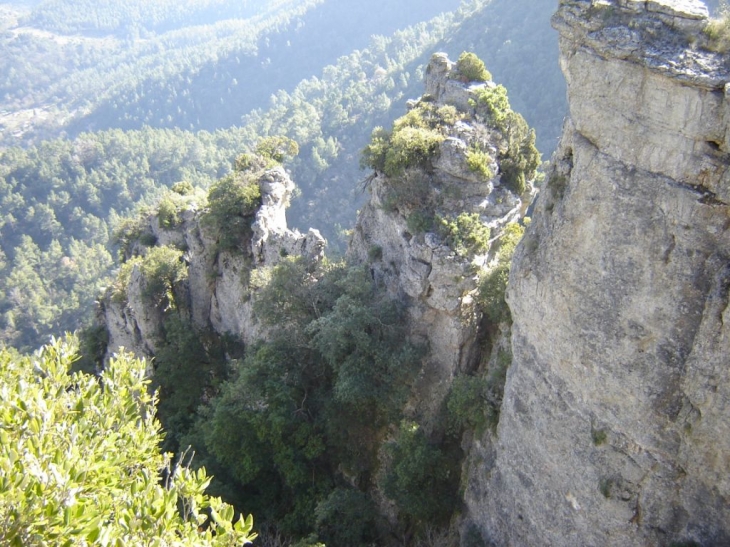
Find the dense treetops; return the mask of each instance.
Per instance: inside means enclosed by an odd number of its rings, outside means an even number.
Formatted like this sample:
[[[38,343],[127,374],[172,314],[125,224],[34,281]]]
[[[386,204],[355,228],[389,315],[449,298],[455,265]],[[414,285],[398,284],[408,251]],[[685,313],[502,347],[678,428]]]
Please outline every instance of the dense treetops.
[[[4,545],[60,545],[239,546],[254,540],[252,517],[235,516],[232,507],[204,493],[210,479],[202,468],[192,471],[181,458],[173,462],[171,454],[160,454],[159,446],[162,436],[155,415],[155,397],[149,394],[144,363],[125,355],[112,359],[99,377],[69,372],[76,357],[72,340],[57,340],[29,358],[7,350],[0,350],[0,501],[0,542]]]
[[[354,189],[362,174],[357,171],[357,154],[369,141],[372,126],[389,126],[407,98],[421,95],[423,68],[433,51],[445,50],[455,57],[470,48],[486,59],[496,78],[511,85],[512,100],[538,129],[548,154],[560,127],[564,110],[562,80],[543,37],[549,35],[550,6],[519,0],[474,0],[456,11],[387,36],[374,36],[369,46],[341,58],[318,76],[301,82],[294,90],[275,92],[266,110],[256,110],[246,117],[243,125],[212,133],[175,130],[107,131],[82,134],[72,140],[54,140],[26,149],[6,149],[0,161],[0,339],[24,349],[38,346],[52,334],[76,328],[87,321],[99,289],[107,284],[115,249],[108,244],[121,219],[140,205],[151,205],[162,195],[161,188],[183,181],[204,189],[231,170],[232,160],[265,135],[285,135],[299,142],[301,152],[288,166],[301,192],[288,213],[290,224],[304,230],[311,226],[321,229],[332,247],[344,248],[341,233],[352,224],[362,199]],[[49,82],[67,74],[66,60],[72,59],[82,72],[68,75],[73,97],[107,101],[97,88],[84,88],[86,80],[118,95],[112,102],[117,121],[94,120],[97,126],[147,123],[189,126],[203,106],[208,119],[220,119],[212,125],[230,124],[244,112],[230,102],[252,96],[248,91],[231,87],[233,79],[255,83],[264,94],[260,104],[266,104],[274,90],[258,86],[273,81],[265,72],[277,66],[289,75],[297,73],[275,60],[293,59],[285,40],[299,39],[307,28],[321,45],[329,35],[313,20],[293,34],[287,25],[277,26],[277,4],[266,20],[272,33],[257,48],[278,52],[265,67],[245,63],[235,47],[200,71],[191,67],[188,75],[172,79],[165,69],[154,76],[165,85],[145,84],[147,70],[161,66],[154,56],[169,49],[177,51],[186,62],[199,63],[189,49],[179,49],[186,40],[181,36],[140,42],[139,47],[150,47],[151,55],[143,58],[131,50],[119,71],[112,71],[113,85],[92,73],[108,52],[104,43],[46,42],[42,35],[1,35],[8,41],[0,72],[6,76],[1,109],[25,108],[15,101],[49,89]],[[326,2],[317,13],[347,20],[352,5]],[[146,103],[142,112],[164,113],[164,120],[137,116],[129,105]],[[416,11],[411,4],[399,6],[399,14],[435,8],[435,3],[419,3]],[[209,29],[193,43],[202,44],[219,32]],[[479,170],[485,163],[474,150],[473,167]],[[55,86],[50,92],[67,104],[64,93]],[[43,2],[38,10],[50,12],[54,3]],[[298,61],[310,74],[320,69]],[[360,6],[369,18],[378,11]],[[37,96],[31,101],[42,105],[46,99]],[[170,65],[175,73],[182,65],[176,61]],[[310,54],[308,63],[323,56]],[[201,96],[191,102],[191,95],[199,91]]]

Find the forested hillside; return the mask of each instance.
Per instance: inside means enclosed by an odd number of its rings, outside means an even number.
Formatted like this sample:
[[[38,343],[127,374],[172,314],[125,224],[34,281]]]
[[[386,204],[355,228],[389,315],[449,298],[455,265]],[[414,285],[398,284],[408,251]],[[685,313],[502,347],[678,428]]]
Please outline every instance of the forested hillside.
[[[0,43],[6,52],[0,65],[6,80],[0,84],[0,110],[6,111],[0,121],[8,127],[5,142],[66,131],[72,136],[83,130],[113,128],[135,129],[145,125],[191,129],[212,129],[238,124],[243,113],[264,106],[270,95],[280,89],[291,89],[299,80],[315,74],[340,56],[366,46],[372,33],[386,34],[458,6],[458,0],[364,3],[360,1],[284,0],[276,2],[192,2],[184,7],[160,0],[149,3],[125,3],[121,10],[116,2],[86,2],[75,0],[44,2],[27,14],[7,15]]]
[[[144,39],[123,38],[127,23],[136,17],[133,3],[104,24],[69,18],[64,31],[49,16],[73,2],[41,2],[35,7],[5,4],[6,72],[3,96],[6,127],[2,136],[12,135],[13,119],[37,113],[28,129],[34,132],[45,119],[62,120],[69,130],[96,125],[133,127],[143,123],[189,127],[192,114],[215,132],[157,129],[96,131],[4,151],[0,157],[1,260],[0,265],[0,329],[2,340],[20,347],[35,347],[53,333],[77,328],[90,318],[98,289],[108,283],[115,253],[112,235],[122,216],[131,215],[136,207],[151,203],[174,183],[184,181],[203,188],[228,171],[234,158],[268,135],[287,135],[298,142],[301,154],[288,165],[301,192],[289,212],[290,224],[303,229],[313,226],[321,229],[334,249],[342,249],[360,203],[358,158],[374,127],[389,125],[408,99],[422,94],[423,67],[433,51],[444,50],[456,58],[462,50],[473,49],[485,59],[496,80],[511,86],[513,103],[538,130],[538,145],[549,154],[556,139],[565,109],[563,85],[556,62],[557,46],[549,26],[550,2],[536,4],[523,0],[473,0],[454,11],[389,34],[384,31],[445,8],[441,2],[413,2],[372,10],[372,3],[298,2],[267,4],[270,9],[259,17],[169,31],[149,23]],[[79,125],[66,111],[77,99],[84,102],[88,117]],[[177,20],[171,3],[160,2],[160,20]],[[99,114],[115,111],[107,95],[119,91],[115,115]],[[88,12],[87,18],[105,13],[104,2]],[[150,56],[136,55],[136,48],[150,48]],[[66,60],[79,68],[66,76]],[[157,116],[145,121],[140,106]],[[248,52],[243,42],[256,46]],[[303,75],[315,75],[295,83]]]

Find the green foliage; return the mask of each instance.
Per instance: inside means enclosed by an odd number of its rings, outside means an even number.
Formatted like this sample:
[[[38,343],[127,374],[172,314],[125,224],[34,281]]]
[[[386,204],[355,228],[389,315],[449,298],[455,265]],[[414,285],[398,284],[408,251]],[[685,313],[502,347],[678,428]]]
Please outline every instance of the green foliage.
[[[372,500],[362,492],[349,488],[336,488],[326,499],[317,504],[315,511],[318,536],[328,545],[334,545],[344,547],[352,547],[370,545],[376,540],[375,525],[377,514],[375,506]]]
[[[507,371],[512,361],[512,355],[508,351],[499,350],[495,359],[490,361],[486,373],[481,376],[462,375],[455,378],[446,402],[447,408],[447,423],[452,433],[458,433],[466,429],[471,429],[480,434],[485,426],[489,426],[494,430],[498,424],[502,403]]]
[[[507,371],[512,362],[512,355],[510,351],[506,350],[499,350],[495,362],[491,364],[486,377],[486,393],[487,405],[485,409],[487,420],[487,424],[494,430],[498,424],[501,410],[506,379]]]
[[[607,432],[603,429],[595,429],[592,424],[591,429],[591,436],[594,446],[598,446],[602,445],[606,443],[608,437]]]
[[[391,133],[378,126],[372,133],[370,142],[362,151],[360,163],[361,168],[370,168],[383,173],[392,178],[400,178],[408,168],[415,167],[427,168],[430,160],[436,155],[439,145],[445,138],[445,129],[454,125],[462,116],[452,105],[437,107],[431,103],[422,101],[405,115],[395,121]]]
[[[142,259],[141,257],[133,257],[122,264],[120,267],[116,277],[111,286],[111,298],[113,302],[122,304],[127,302],[127,290],[131,279],[131,275],[135,267],[141,263]]]
[[[412,234],[417,234],[427,232],[432,230],[436,221],[434,215],[419,209],[412,212],[407,218],[407,225],[408,231]]]
[[[444,242],[452,248],[457,254],[467,257],[486,253],[489,248],[490,229],[481,221],[478,213],[460,213],[456,219],[450,220],[446,218],[438,217],[437,220],[438,231]]]
[[[224,341],[209,333],[197,331],[188,321],[176,314],[172,314],[164,320],[164,339],[159,341],[154,361],[153,387],[158,390],[160,401],[158,408],[159,418],[167,432],[163,446],[163,450],[178,451],[186,447],[179,442],[190,430],[195,419],[195,412],[203,400],[206,393],[213,393],[220,384],[227,378],[226,349]]]
[[[251,227],[255,214],[261,203],[261,192],[255,174],[236,171],[214,184],[211,188],[208,195],[208,210],[202,221],[211,227],[216,235],[219,249],[232,251],[241,249],[251,235]]]
[[[120,219],[111,237],[111,243],[119,247],[120,260],[124,260],[132,257],[133,247],[138,242],[147,234],[154,238],[154,235],[148,232],[145,220],[145,215],[146,211],[140,211],[138,215]]]
[[[501,262],[486,275],[479,288],[479,300],[483,307],[485,313],[491,322],[495,324],[502,322],[509,321],[511,317],[508,306],[505,301],[505,296],[509,275],[509,264]]]
[[[444,139],[443,135],[435,130],[410,126],[406,126],[392,134],[386,153],[383,172],[390,177],[398,177],[407,169],[411,167],[426,167],[437,152],[440,144]]]
[[[508,114],[512,110],[509,101],[506,88],[502,85],[498,85],[493,87],[486,87],[476,90],[476,104],[478,111],[486,109],[487,118],[497,129],[504,130]]]
[[[500,166],[502,177],[502,182],[518,194],[524,193],[527,181],[533,179],[541,162],[541,156],[535,145],[536,136],[534,130],[529,128],[527,123],[521,115],[511,112],[508,117],[505,134],[507,145],[506,151],[500,153]]]
[[[187,279],[188,273],[187,267],[182,258],[183,252],[170,246],[157,246],[149,249],[147,253],[139,262],[139,267],[144,280],[142,295],[155,305],[159,305],[164,301],[169,306],[175,306],[174,290],[183,281]]]
[[[0,433],[0,542],[4,545],[54,545],[59,544],[233,546],[253,541],[252,518],[239,517],[234,525],[234,508],[204,493],[210,481],[203,468],[195,472],[180,463],[173,465],[170,454],[162,455],[158,447],[161,440],[160,427],[155,418],[155,399],[148,392],[144,363],[125,355],[112,359],[99,378],[79,373],[70,375],[69,370],[75,358],[75,348],[72,342],[54,341],[31,357],[21,357],[6,350],[0,350],[0,413],[3,417]]]
[[[322,316],[310,324],[307,329],[312,345],[322,356],[334,374],[333,395],[335,400],[362,413],[362,417],[375,424],[393,417],[404,405],[410,383],[416,372],[420,356],[419,352],[408,343],[403,343],[404,332],[401,313],[397,305],[375,289],[365,269],[353,268],[339,283],[345,292],[336,301],[330,313]]]
[[[460,431],[467,428],[479,431],[483,428],[486,422],[485,410],[486,404],[486,379],[476,376],[461,375],[454,379],[447,401],[448,420],[449,428],[453,431]]]
[[[710,20],[704,30],[704,33],[708,39],[707,48],[712,51],[720,53],[727,53],[730,49],[730,9],[727,2],[721,2],[719,16]]]
[[[160,227],[167,229],[171,229],[177,226],[180,222],[178,209],[177,206],[169,196],[166,196],[159,202],[157,214],[158,214],[158,220]]]
[[[422,523],[442,523],[447,522],[457,502],[458,477],[458,462],[450,461],[437,445],[430,443],[418,424],[404,420],[401,424],[397,438],[385,446],[391,459],[381,485],[387,497],[394,501],[403,514]]]
[[[381,127],[376,127],[372,132],[369,144],[363,149],[360,160],[360,168],[363,169],[369,168],[379,172],[384,172],[386,155],[389,145],[391,136],[390,132]]]
[[[382,247],[378,245],[372,245],[368,250],[368,259],[370,262],[374,262],[378,261],[382,259],[383,251]]]
[[[499,251],[497,263],[484,277],[480,283],[477,300],[481,308],[489,320],[494,324],[511,320],[510,312],[505,300],[505,296],[512,259],[516,246],[524,233],[524,228],[516,223],[511,223],[505,227],[504,231],[499,241]]]
[[[317,385],[313,373],[307,370],[309,364],[308,353],[296,348],[289,340],[279,338],[249,351],[236,380],[224,386],[220,395],[212,404],[209,416],[200,425],[206,448],[244,490],[246,503],[264,521],[276,524],[277,528],[286,534],[305,535],[312,530],[316,500],[328,492],[327,466],[323,464],[325,444],[320,424],[311,419],[321,402],[307,394]]]
[[[265,275],[256,278],[261,287],[254,308],[258,318],[271,329],[270,340],[247,349],[245,359],[235,364],[236,376],[224,385],[207,409],[201,409],[195,431],[203,446],[198,448],[227,470],[250,511],[282,532],[300,538],[313,534],[339,545],[358,545],[369,542],[374,530],[365,524],[373,520],[363,508],[373,506],[362,493],[336,490],[332,480],[335,469],[345,472],[366,487],[377,467],[378,432],[389,423],[397,423],[416,374],[422,352],[405,340],[402,313],[373,283],[367,271],[342,264],[326,264],[312,272],[301,259],[287,258]],[[360,520],[338,522],[337,515],[360,511]]]
[[[493,159],[488,153],[483,151],[477,147],[471,146],[467,153],[467,165],[471,171],[480,175],[487,180],[494,178],[495,175],[490,166],[493,161]]]
[[[80,347],[80,351],[79,359],[72,364],[72,372],[80,371],[90,374],[102,369],[103,361],[107,351],[109,340],[109,332],[105,325],[93,325],[79,332]]]
[[[604,478],[606,477],[600,479],[599,484],[599,489],[601,493],[606,499],[610,499],[612,491],[614,484],[614,480],[610,478]]]
[[[463,52],[459,57],[456,64],[456,73],[467,82],[484,82],[492,80],[492,76],[486,68],[483,61],[477,57],[477,55],[471,52]]]
[[[483,109],[489,122],[502,133],[503,141],[498,157],[501,173],[502,182],[518,194],[522,194],[526,188],[526,182],[534,178],[541,161],[541,156],[535,145],[536,137],[534,130],[529,128],[528,124],[522,116],[512,110],[507,95],[506,87],[499,85],[494,87],[486,87],[477,91],[476,107],[479,112]]]
[[[293,140],[284,136],[273,136],[262,139],[258,144],[256,148],[256,153],[260,156],[276,164],[282,164],[286,158],[292,158],[298,155],[299,151],[298,144]]]
[[[171,186],[171,191],[181,196],[185,196],[193,194],[195,191],[195,187],[188,181],[179,181]]]
[[[294,325],[297,330],[301,329],[320,315],[319,309],[330,309],[340,292],[333,279],[339,278],[345,267],[343,263],[325,264],[319,273],[320,279],[309,273],[306,262],[300,257],[290,257],[283,260],[265,275],[261,275],[259,280],[261,291],[254,305],[255,314],[263,323],[281,328]]]

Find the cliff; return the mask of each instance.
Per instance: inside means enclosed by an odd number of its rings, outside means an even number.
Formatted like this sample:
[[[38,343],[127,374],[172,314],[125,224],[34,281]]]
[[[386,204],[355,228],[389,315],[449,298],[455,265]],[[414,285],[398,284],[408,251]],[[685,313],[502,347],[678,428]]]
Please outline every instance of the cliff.
[[[331,544],[351,544],[350,529],[363,525],[362,543],[377,537],[389,546],[400,533],[410,545],[432,533],[455,542],[463,432],[497,422],[510,329],[504,295],[510,256],[523,229],[520,222],[535,192],[532,184],[540,159],[532,129],[510,108],[505,88],[495,84],[477,56],[465,55],[456,63],[437,53],[427,68],[426,91],[389,130],[377,128],[363,155],[363,165],[373,169],[363,184],[370,195],[356,222],[345,262],[324,261],[324,242],[315,229],[304,235],[287,229],[285,213],[294,185],[282,167],[270,168],[281,139],[265,139],[257,148],[270,158],[244,154],[237,160],[234,172],[214,185],[205,197],[180,184],[151,212],[128,226],[119,278],[102,303],[103,319],[109,335],[108,354],[122,347],[153,360],[149,372],[160,392],[160,415],[172,451],[197,442],[195,449],[234,475],[228,490],[239,489],[246,504],[266,492],[260,513],[276,511],[272,527],[288,520],[298,523],[295,534],[310,530]],[[320,513],[293,518],[297,504],[345,510],[354,498],[360,505],[345,531],[335,532]],[[289,501],[272,510],[271,491]],[[466,389],[454,396],[454,380],[461,376]],[[239,358],[231,363],[230,338],[242,343],[233,348]],[[432,493],[421,500],[422,488]]]
[[[530,183],[519,192],[506,182],[499,159],[508,151],[505,136],[490,123],[492,118],[479,104],[480,91],[497,89],[494,82],[463,82],[455,73],[455,64],[444,54],[434,54],[427,70],[424,98],[409,105],[411,116],[426,104],[435,109],[451,107],[457,120],[445,125],[445,136],[427,165],[418,166],[396,177],[377,170],[369,186],[370,198],[359,214],[348,252],[353,261],[368,264],[373,278],[384,285],[391,297],[405,303],[409,333],[429,348],[413,398],[414,411],[428,423],[437,415],[456,375],[474,372],[490,354],[483,355],[478,341],[482,312],[478,303],[478,286],[487,271],[494,266],[496,244],[506,225],[521,220],[534,192]],[[483,248],[458,249],[454,236],[444,229],[444,220],[455,220],[459,215],[476,215],[477,225],[486,228]],[[469,153],[476,147],[486,151],[489,163],[487,175],[469,166]],[[533,177],[537,159],[536,155],[530,170]]]
[[[122,289],[123,299],[107,294],[102,306],[103,321],[109,333],[108,355],[122,347],[140,357],[155,356],[158,342],[164,338],[164,316],[172,305],[198,331],[210,330],[220,335],[230,334],[247,344],[265,337],[266,333],[252,311],[258,287],[252,281],[252,272],[273,267],[287,256],[302,256],[313,265],[324,257],[325,241],[316,229],[310,229],[306,235],[287,228],[285,212],[295,185],[281,166],[252,172],[251,184],[259,189],[260,201],[253,212],[240,220],[250,227],[232,248],[222,248],[219,235],[204,219],[206,209],[193,204],[180,211],[179,220],[172,226],[165,226],[158,211],[144,217],[138,230],[158,248],[179,248],[183,272],[180,279],[169,287],[170,297],[156,300],[148,297],[150,280],[144,276],[144,261],[133,261],[134,256],[149,256],[149,248],[137,241],[126,260],[131,269]],[[226,219],[223,228],[233,230],[233,219]]]
[[[704,33],[708,11],[696,0],[604,1],[562,0],[552,23],[560,33],[561,65],[568,84],[570,114],[545,188],[538,199],[532,222],[515,256],[507,297],[514,321],[512,329],[513,364],[509,371],[496,441],[483,439],[480,464],[472,468],[466,497],[469,513],[486,539],[497,545],[730,545],[730,366],[729,296],[730,110],[728,58],[708,50]]]

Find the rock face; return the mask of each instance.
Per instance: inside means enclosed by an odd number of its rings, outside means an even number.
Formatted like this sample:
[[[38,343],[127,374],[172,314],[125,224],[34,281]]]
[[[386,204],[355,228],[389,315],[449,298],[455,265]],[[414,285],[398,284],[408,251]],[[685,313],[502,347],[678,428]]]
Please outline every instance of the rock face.
[[[703,49],[701,30],[707,22],[705,5],[693,0],[562,0],[552,23],[561,34],[561,62],[568,84],[570,113],[548,183],[537,204],[533,222],[515,256],[508,297],[513,319],[513,363],[508,376],[496,442],[482,450],[482,463],[473,468],[466,497],[470,515],[486,539],[496,545],[653,546],[696,543],[709,546],[730,545],[730,209],[730,92],[727,59]]]
[[[477,345],[478,315],[474,305],[479,269],[488,265],[491,256],[459,256],[443,237],[431,231],[421,232],[410,227],[409,218],[415,211],[403,203],[389,204],[389,190],[396,182],[379,172],[370,185],[370,199],[360,212],[349,249],[349,256],[356,262],[369,264],[372,277],[383,283],[392,297],[403,302],[407,311],[411,335],[429,348],[428,357],[422,369],[413,399],[415,410],[425,426],[437,414],[456,374],[476,370],[480,357]],[[437,107],[453,105],[464,117],[453,125],[428,168],[415,168],[402,175],[407,184],[427,186],[438,199],[437,214],[452,218],[463,212],[478,214],[481,222],[491,228],[494,238],[505,225],[520,219],[533,190],[531,185],[521,197],[500,183],[500,176],[484,177],[467,166],[467,151],[477,141],[490,152],[490,157],[497,158],[497,140],[483,121],[478,120],[473,103],[475,91],[495,83],[465,83],[454,78],[454,65],[443,52],[433,55],[427,70],[425,99]],[[492,173],[500,173],[496,160],[490,166]]]
[[[210,329],[219,334],[231,334],[246,343],[266,336],[253,314],[253,302],[256,290],[250,283],[252,270],[274,266],[285,256],[303,256],[313,264],[324,256],[325,241],[317,230],[312,229],[305,235],[287,228],[285,210],[295,185],[281,167],[263,171],[258,181],[261,192],[261,204],[252,223],[252,236],[242,243],[238,252],[218,251],[216,242],[208,227],[201,220],[201,212],[193,208],[183,212],[179,225],[171,229],[161,229],[157,215],[148,217],[148,230],[153,234],[158,246],[170,245],[180,249],[187,249],[184,256],[187,267],[187,279],[177,296],[184,301],[179,311],[187,315],[198,330]],[[108,353],[112,353],[123,347],[141,357],[153,356],[161,333],[164,312],[160,307],[147,302],[143,296],[144,280],[139,268],[135,265],[127,289],[127,299],[121,303],[107,298],[103,310],[104,320],[109,333]],[[136,252],[145,253],[139,247]]]

